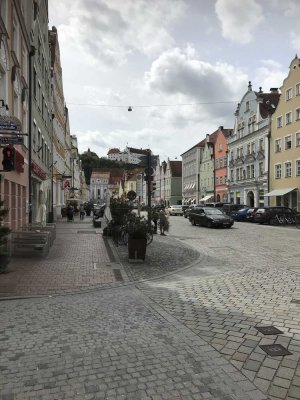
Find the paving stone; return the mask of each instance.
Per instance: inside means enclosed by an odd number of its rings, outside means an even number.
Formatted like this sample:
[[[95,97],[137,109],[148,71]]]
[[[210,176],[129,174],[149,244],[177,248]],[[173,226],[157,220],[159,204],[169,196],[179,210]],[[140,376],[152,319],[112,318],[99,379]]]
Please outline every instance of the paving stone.
[[[257,377],[268,380],[272,380],[274,376],[276,371],[273,369],[265,367],[261,367],[258,372]]]

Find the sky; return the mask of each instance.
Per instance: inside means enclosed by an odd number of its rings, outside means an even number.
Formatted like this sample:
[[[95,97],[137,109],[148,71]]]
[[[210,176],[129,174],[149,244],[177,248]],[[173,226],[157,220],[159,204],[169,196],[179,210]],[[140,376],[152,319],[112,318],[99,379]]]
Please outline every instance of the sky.
[[[67,0],[61,1],[49,0],[49,27],[55,26],[58,30],[65,100],[69,110],[71,133],[77,136],[80,154],[89,149],[101,157],[106,157],[109,149],[116,147],[123,151],[127,146],[137,148],[149,148],[163,160],[181,160],[180,155],[222,126],[229,129],[234,127],[234,113],[238,103],[246,92],[250,80],[254,90],[268,92],[271,87],[280,88],[289,71],[289,66],[296,53],[300,54],[300,0],[201,0]]]

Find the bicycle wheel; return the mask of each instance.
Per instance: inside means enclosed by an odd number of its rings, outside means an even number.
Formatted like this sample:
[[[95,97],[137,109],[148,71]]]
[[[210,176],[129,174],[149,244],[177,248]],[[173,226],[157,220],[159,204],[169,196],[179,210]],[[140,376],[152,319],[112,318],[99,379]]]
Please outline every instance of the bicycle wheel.
[[[153,240],[153,233],[151,232],[147,232],[146,238],[147,240],[147,245],[151,244],[151,243]]]
[[[275,216],[270,219],[270,224],[276,226],[280,225],[280,221],[277,214]]]
[[[296,214],[295,217],[295,224],[296,228],[300,229],[300,214]]]

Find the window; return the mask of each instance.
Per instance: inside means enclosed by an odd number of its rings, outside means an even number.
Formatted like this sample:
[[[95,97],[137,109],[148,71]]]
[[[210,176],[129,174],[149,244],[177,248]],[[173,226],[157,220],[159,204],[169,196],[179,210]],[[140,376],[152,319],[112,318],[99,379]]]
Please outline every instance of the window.
[[[300,95],[300,83],[296,84],[295,90],[296,88],[295,92],[295,95],[298,96]]]
[[[287,136],[285,138],[285,150],[287,150],[291,149],[292,145],[292,142],[291,135]]]
[[[224,167],[228,166],[227,165],[227,158],[225,155],[224,160]]]
[[[249,111],[250,109],[250,103],[248,100],[246,103],[246,111]]]
[[[292,88],[291,88],[287,90],[286,91],[286,101],[290,100],[292,97]]]
[[[297,132],[296,135],[296,139],[295,143],[296,147],[299,147],[300,145],[300,132]]]
[[[249,142],[247,145],[247,154],[250,154],[251,150],[251,146]]]
[[[246,175],[247,179],[250,179],[251,170],[250,169],[250,165],[248,165],[246,169]]]
[[[253,163],[250,167],[251,171],[251,178],[255,178],[255,171]]]
[[[293,113],[289,112],[287,113],[286,114],[286,124],[290,124],[292,121],[292,114]]]
[[[219,151],[222,151],[222,143],[219,143],[218,148]]]
[[[299,108],[295,110],[295,120],[299,120],[300,118],[300,108]]]
[[[259,150],[262,151],[264,150],[264,139],[259,139]]]
[[[224,159],[220,158],[219,163],[220,168],[224,167],[223,166],[223,160]]]
[[[216,159],[215,162],[215,168],[218,169],[219,167],[219,159]]]
[[[281,152],[281,139],[276,139],[275,142],[275,152],[278,153],[276,152]]]
[[[275,179],[281,179],[281,164],[276,164],[275,167]]]
[[[223,184],[223,178],[224,177],[220,176],[219,181],[220,184]]]
[[[260,177],[263,176],[264,172],[264,164],[265,163],[261,162],[259,164],[259,175]]]
[[[255,142],[252,142],[251,145],[251,154],[253,154],[255,150]]]
[[[286,178],[291,177],[292,173],[291,168],[291,162],[286,162],[285,165],[285,176]]]
[[[219,183],[219,177],[216,177],[216,185],[220,184]]]
[[[277,118],[277,128],[281,128],[282,126],[282,116],[281,116]]]
[[[296,175],[299,176],[300,176],[300,160],[296,160]]]
[[[37,98],[37,73],[35,68],[34,67],[33,78],[33,90],[35,101]]]

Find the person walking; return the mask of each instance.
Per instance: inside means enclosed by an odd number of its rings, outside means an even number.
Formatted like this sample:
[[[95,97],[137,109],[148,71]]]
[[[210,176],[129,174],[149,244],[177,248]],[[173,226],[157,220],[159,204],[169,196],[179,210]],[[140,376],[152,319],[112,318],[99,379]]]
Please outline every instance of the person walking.
[[[80,204],[79,209],[80,216],[80,220],[84,220],[85,212],[83,204]]]
[[[169,229],[169,222],[166,214],[164,210],[161,210],[159,214],[159,218],[160,234],[164,236],[166,236],[165,231],[166,233]]]
[[[67,215],[68,221],[73,221],[74,215],[74,209],[72,205],[70,204],[68,204],[67,209],[67,213],[66,211]]]

